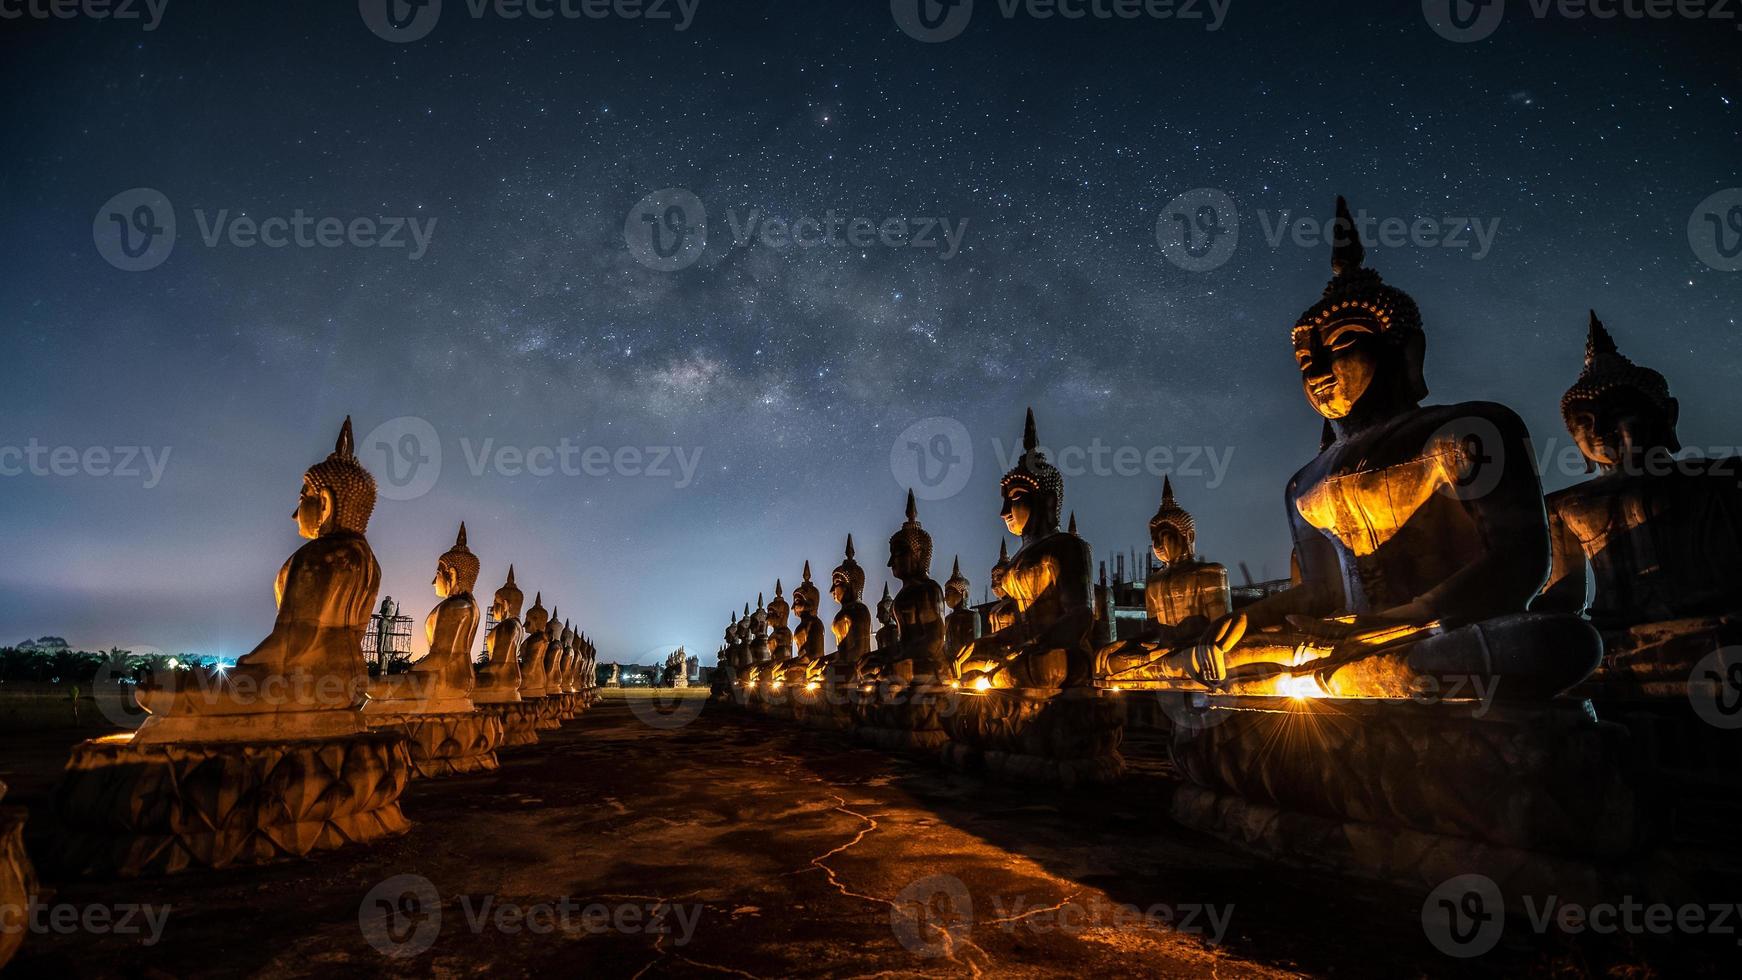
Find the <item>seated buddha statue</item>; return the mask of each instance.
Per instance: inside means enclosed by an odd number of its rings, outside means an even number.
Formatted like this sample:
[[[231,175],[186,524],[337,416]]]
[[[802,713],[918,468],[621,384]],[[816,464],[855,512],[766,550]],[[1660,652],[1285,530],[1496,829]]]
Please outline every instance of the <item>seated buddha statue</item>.
[[[895,616],[893,599],[886,583],[881,597],[875,609],[878,627],[874,634],[875,646],[872,656],[861,676],[869,679],[881,676],[885,664],[897,655],[900,642],[900,628]]]
[[[561,692],[566,694],[575,692],[580,652],[579,637],[571,622],[565,620],[563,631],[563,653],[558,674],[558,686]]]
[[[521,700],[519,691],[520,683],[519,648],[523,631],[520,619],[524,596],[515,583],[513,566],[510,565],[505,583],[494,594],[490,612],[495,624],[485,639],[489,662],[477,670],[472,696],[474,704],[490,704]]]
[[[778,578],[774,587],[774,597],[767,605],[767,617],[770,627],[769,647],[770,659],[765,672],[771,684],[786,684],[786,671],[793,656],[793,633],[788,624],[790,606],[783,594],[782,583]]]
[[[891,602],[891,614],[896,632],[891,652],[879,655],[882,678],[902,682],[915,680],[940,682],[955,678],[955,664],[944,653],[944,590],[930,576],[933,545],[931,537],[919,523],[913,491],[907,493],[905,523],[890,539],[888,568],[902,584]],[[879,632],[880,652],[884,641]]]
[[[441,602],[427,615],[425,627],[428,653],[402,674],[382,674],[371,681],[366,714],[469,712],[475,709],[471,695],[474,683],[471,655],[479,624],[479,611],[472,593],[480,568],[480,561],[467,547],[465,523],[461,523],[454,545],[439,557],[432,585]]]
[[[990,571],[990,587],[995,600],[987,614],[987,633],[995,633],[1010,627],[1016,622],[1017,605],[1005,589],[1005,578],[1010,562],[1006,541],[1001,538],[999,548],[999,559]]]
[[[872,654],[872,628],[870,611],[862,601],[865,576],[862,567],[855,561],[853,540],[850,534],[846,542],[844,559],[831,575],[831,596],[840,608],[831,622],[830,630],[835,640],[836,650],[831,659],[835,682],[848,681],[862,675]]]
[[[1604,325],[1591,313],[1583,373],[1562,399],[1563,420],[1596,477],[1547,497],[1554,558],[1549,582],[1532,608],[1577,612],[1584,610],[1588,583],[1594,579],[1594,594],[1588,611],[1593,624],[1604,631],[1622,630],[1648,623],[1720,616],[1742,610],[1742,476],[1736,459],[1677,459],[1679,406],[1663,376],[1622,356]]]
[[[305,472],[294,517],[301,537],[309,540],[285,561],[274,582],[278,613],[271,633],[227,671],[213,675],[182,673],[150,678],[139,686],[138,699],[149,715],[134,736],[136,742],[231,741],[353,734],[366,730],[359,710],[366,697],[367,676],[361,648],[380,581],[380,570],[364,534],[376,499],[376,482],[355,457],[352,424],[347,416],[332,453]]]
[[[1285,498],[1302,581],[1297,587],[1268,597],[1214,626],[1203,643],[1169,652],[1125,676],[1183,678],[1183,686],[1249,693],[1403,698],[1418,694],[1423,676],[1473,680],[1502,699],[1523,700],[1550,698],[1587,676],[1600,657],[1600,641],[1587,625],[1570,616],[1534,616],[1523,611],[1548,574],[1548,525],[1525,425],[1513,411],[1488,401],[1423,407],[1425,335],[1416,302],[1363,265],[1364,249],[1345,202],[1339,198],[1331,279],[1322,297],[1295,323],[1293,344],[1307,401],[1328,423],[1328,444],[1289,481]]]
[[[1195,520],[1176,502],[1170,479],[1165,477],[1161,504],[1148,525],[1156,567],[1145,579],[1146,623],[1135,636],[1123,637],[1100,651],[1106,676],[1116,683],[1122,668],[1150,661],[1156,654],[1199,641],[1212,623],[1222,620],[1232,610],[1226,567],[1196,558]]]
[[[766,613],[763,597],[759,592],[755,609],[749,614],[746,635],[746,658],[750,683],[760,686],[765,684],[769,679],[769,665],[770,657]]]
[[[542,592],[537,592],[533,606],[527,610],[525,620],[526,635],[520,649],[521,699],[545,697],[547,691],[546,661],[550,642],[549,629],[549,614],[542,604]]]
[[[784,678],[786,684],[802,686],[812,682],[821,682],[826,655],[824,627],[816,613],[820,603],[820,592],[811,579],[810,565],[808,559],[804,564],[801,584],[795,588],[792,600],[792,611],[797,617],[792,633],[794,654],[787,666]]]
[[[1002,517],[1008,530],[1023,541],[1017,552],[1008,558],[1001,585],[1015,606],[1014,622],[975,641],[964,661],[963,686],[1047,690],[1091,686],[1093,661],[1089,638],[1093,627],[1092,556],[1089,545],[1073,532],[1060,530],[1064,491],[1062,475],[1040,451],[1032,409],[1025,418],[1024,454],[1001,481]]]
[[[944,585],[945,604],[949,610],[945,619],[944,630],[945,634],[944,647],[945,654],[953,669],[960,662],[960,658],[980,636],[980,616],[970,605],[970,581],[961,573],[958,555],[953,562],[951,575]]]

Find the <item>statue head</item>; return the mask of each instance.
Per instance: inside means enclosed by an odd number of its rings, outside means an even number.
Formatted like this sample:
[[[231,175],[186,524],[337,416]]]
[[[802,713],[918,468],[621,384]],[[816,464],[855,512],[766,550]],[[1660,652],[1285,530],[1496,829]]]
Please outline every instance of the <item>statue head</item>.
[[[1031,407],[1026,416],[1023,441],[1024,451],[1016,466],[1004,475],[1001,482],[1002,505],[1001,516],[1011,533],[1024,538],[1057,532],[1063,504],[1063,481],[1061,472],[1049,462],[1039,448],[1034,417]]]
[[[1159,507],[1149,524],[1153,555],[1165,566],[1190,559],[1195,551],[1195,522],[1191,515],[1178,505],[1175,500],[1170,478],[1164,476],[1163,498]]]
[[[951,575],[945,584],[945,599],[948,607],[957,610],[965,608],[969,598],[970,585],[969,581],[961,572],[959,565],[959,555],[953,561]]]
[[[906,521],[889,541],[890,555],[888,566],[896,577],[904,581],[922,579],[929,575],[933,547],[931,537],[922,527],[917,518],[917,510],[914,495],[910,488],[906,502]]]
[[[1009,597],[1004,587],[1010,561],[1007,551],[1006,541],[1001,538],[999,560],[993,567],[990,574],[990,583],[993,593],[1001,599]]]
[[[1347,418],[1359,408],[1382,416],[1418,403],[1428,394],[1422,371],[1426,343],[1419,308],[1407,293],[1384,283],[1377,272],[1363,266],[1365,250],[1345,200],[1339,196],[1333,235],[1332,276],[1319,302],[1303,313],[1292,330],[1293,345],[1307,400],[1319,414],[1330,421]]]
[[[493,618],[498,622],[508,619],[520,619],[524,596],[515,583],[513,566],[510,565],[505,583],[494,594],[490,611]]]
[[[343,424],[333,452],[323,461],[311,466],[305,473],[298,505],[294,513],[301,536],[311,539],[336,531],[365,532],[376,498],[376,482],[355,457],[352,421],[348,415]]]
[[[529,634],[535,634],[543,632],[549,624],[549,614],[542,604],[542,593],[538,591],[535,595],[534,605],[526,611],[524,625]]]
[[[560,641],[561,626],[558,608],[553,604],[546,622],[545,632],[548,640],[555,643]]]
[[[801,618],[808,615],[815,615],[820,604],[820,592],[812,581],[810,566],[808,560],[804,563],[802,583],[795,588],[792,600],[792,608]]]
[[[724,634],[725,643],[729,646],[735,645],[738,641],[739,631],[739,622],[736,613],[731,613],[728,625],[725,629]]]
[[[565,647],[574,648],[577,635],[572,627],[572,623],[565,621],[562,632],[562,640]]]
[[[454,545],[438,558],[436,572],[432,584],[437,595],[443,598],[471,593],[475,587],[480,568],[480,561],[467,547],[466,527],[462,521]]]
[[[846,542],[844,559],[832,573],[831,596],[837,604],[842,605],[859,601],[862,595],[865,581],[865,573],[854,559],[855,552],[851,534],[849,534]]]
[[[782,584],[778,578],[774,588],[774,597],[769,602],[767,608],[769,619],[778,624],[784,625],[789,617],[790,607],[782,592]]]
[[[893,600],[886,582],[882,594],[876,606],[876,615],[879,623],[885,626],[893,625],[895,621],[893,606]]]
[[[1583,372],[1563,397],[1561,407],[1564,422],[1587,461],[1587,469],[1598,467],[1612,469],[1653,450],[1673,454],[1681,449],[1678,433],[1679,402],[1671,396],[1666,379],[1657,371],[1642,367],[1620,354],[1611,336],[1593,310],[1590,319]]]
[[[765,636],[767,628],[767,617],[762,593],[759,593],[755,610],[749,614],[752,638]]]

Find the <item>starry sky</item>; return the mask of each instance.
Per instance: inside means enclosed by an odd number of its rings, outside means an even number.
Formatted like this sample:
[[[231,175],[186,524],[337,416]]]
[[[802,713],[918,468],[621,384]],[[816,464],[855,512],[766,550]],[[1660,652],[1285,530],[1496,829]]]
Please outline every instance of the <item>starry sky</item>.
[[[0,475],[0,643],[53,632],[81,645],[239,656],[271,628],[273,574],[298,543],[291,515],[303,469],[324,457],[348,413],[372,470],[426,474],[378,502],[369,533],[389,593],[422,623],[434,561],[466,520],[485,602],[513,561],[519,582],[594,636],[604,660],[651,662],[679,643],[710,664],[729,611],[811,564],[823,589],[851,531],[875,601],[912,466],[950,458],[956,491],[921,494],[940,581],[957,553],[978,597],[1001,540],[996,483],[1031,405],[1048,448],[1130,447],[1145,463],[1067,471],[1067,503],[1099,557],[1143,545],[1165,468],[1198,521],[1200,551],[1262,580],[1287,573],[1284,481],[1316,452],[1320,424],[1300,393],[1287,333],[1328,277],[1328,248],[1309,239],[1340,193],[1371,216],[1496,228],[1490,245],[1370,247],[1369,262],[1419,300],[1427,322],[1430,401],[1501,400],[1522,413],[1545,456],[1567,447],[1557,399],[1578,372],[1587,308],[1598,308],[1626,354],[1665,372],[1683,405],[1682,442],[1721,450],[1741,443],[1742,275],[1705,260],[1689,239],[1689,218],[1711,195],[1742,184],[1742,36],[1731,22],[1537,19],[1517,1],[1491,38],[1447,41],[1413,2],[1232,3],[1217,31],[1182,20],[1041,19],[982,0],[960,36],[932,44],[905,34],[888,3],[827,0],[700,0],[691,20],[512,18],[451,0],[428,36],[398,44],[376,36],[356,4],[171,0],[157,25],[85,18],[0,20],[6,152],[0,158],[0,447],[72,447],[80,466]],[[232,220],[295,216],[423,222],[427,248],[238,246]],[[171,201],[177,228],[168,258],[144,272],[116,268],[101,249],[106,203],[138,187]],[[962,233],[955,253],[862,240],[798,247],[738,229],[828,217],[942,221]],[[1223,264],[1193,272],[1164,249],[1171,201],[1210,190],[1235,204],[1240,241]],[[632,245],[650,193],[677,190],[705,207],[708,241],[682,269],[655,268]],[[612,463],[534,475],[514,462],[565,445],[608,453]],[[133,477],[83,464],[91,448],[169,453],[157,480],[140,456]],[[1558,463],[1543,478],[1551,490],[1578,477]]]

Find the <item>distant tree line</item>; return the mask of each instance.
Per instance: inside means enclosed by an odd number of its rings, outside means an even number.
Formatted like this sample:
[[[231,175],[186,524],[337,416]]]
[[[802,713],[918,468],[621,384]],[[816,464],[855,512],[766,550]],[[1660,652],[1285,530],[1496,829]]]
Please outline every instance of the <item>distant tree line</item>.
[[[70,649],[64,645],[43,644],[38,641],[14,646],[0,647],[0,683],[15,682],[72,683],[89,684],[100,676],[119,683],[136,681],[153,670],[166,671],[180,667],[211,666],[217,658],[186,655],[138,654],[118,648],[95,652]]]

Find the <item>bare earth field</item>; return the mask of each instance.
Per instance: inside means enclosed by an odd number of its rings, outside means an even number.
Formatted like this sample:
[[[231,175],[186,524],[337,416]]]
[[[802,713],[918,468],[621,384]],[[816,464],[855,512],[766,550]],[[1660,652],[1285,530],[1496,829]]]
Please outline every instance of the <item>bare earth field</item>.
[[[1132,777],[1115,790],[1064,796],[983,781],[710,704],[687,724],[647,723],[651,708],[617,693],[535,747],[505,754],[499,772],[412,784],[403,802],[414,829],[398,840],[285,865],[122,882],[68,881],[43,868],[49,906],[167,907],[160,937],[44,927],[30,937],[6,975],[67,977],[334,976],[1221,976],[1673,976],[1731,972],[1736,946],[1645,945],[1540,937],[1515,922],[1498,950],[1475,962],[1446,958],[1424,938],[1421,900],[1380,887],[1265,865],[1171,824],[1165,815],[1174,779],[1159,741],[1128,740]],[[52,826],[48,798],[72,734],[4,735],[0,776],[32,814],[27,840],[37,854]]]

